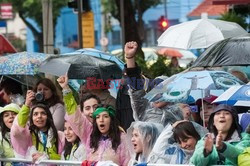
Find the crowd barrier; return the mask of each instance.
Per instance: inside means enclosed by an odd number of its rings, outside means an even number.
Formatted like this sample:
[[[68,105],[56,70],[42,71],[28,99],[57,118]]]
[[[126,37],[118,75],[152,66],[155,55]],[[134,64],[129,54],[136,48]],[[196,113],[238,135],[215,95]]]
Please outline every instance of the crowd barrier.
[[[79,161],[73,161],[57,160],[42,160],[38,163],[41,164],[46,165],[50,164],[61,165],[73,165],[71,166],[75,165],[79,166],[83,163]],[[0,158],[0,161],[5,162],[15,162],[26,163],[31,164],[32,162],[32,160],[23,159],[17,158]],[[147,166],[174,166],[172,165],[177,166],[193,166],[195,165],[181,164],[152,164],[148,163]],[[220,165],[211,165],[214,166],[222,166]]]

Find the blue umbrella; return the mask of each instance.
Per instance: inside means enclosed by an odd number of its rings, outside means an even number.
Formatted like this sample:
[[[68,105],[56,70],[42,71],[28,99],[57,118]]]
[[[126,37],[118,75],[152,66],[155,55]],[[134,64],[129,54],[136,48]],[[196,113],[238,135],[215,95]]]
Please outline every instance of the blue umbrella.
[[[245,106],[249,107],[250,105],[250,85],[243,85],[239,86],[234,86],[230,88],[227,90],[216,99],[213,103],[226,104],[234,106]]]
[[[34,75],[39,73],[38,67],[44,60],[51,56],[52,55],[41,53],[21,52],[17,53],[11,54],[4,56],[0,56],[0,75]]]

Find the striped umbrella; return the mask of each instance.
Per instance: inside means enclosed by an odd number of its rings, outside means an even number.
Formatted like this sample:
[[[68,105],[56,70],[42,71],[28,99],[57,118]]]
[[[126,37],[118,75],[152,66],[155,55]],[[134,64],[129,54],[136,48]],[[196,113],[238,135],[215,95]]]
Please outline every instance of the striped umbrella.
[[[250,106],[250,85],[242,85],[240,86],[234,86],[230,88],[220,95],[213,103],[226,104],[234,106]]]

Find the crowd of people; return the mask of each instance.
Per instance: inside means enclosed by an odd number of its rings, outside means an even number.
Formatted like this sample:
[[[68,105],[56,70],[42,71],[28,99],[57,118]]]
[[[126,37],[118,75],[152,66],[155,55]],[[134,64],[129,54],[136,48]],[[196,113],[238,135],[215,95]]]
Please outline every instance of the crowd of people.
[[[38,81],[32,90],[27,90],[25,99],[23,103],[17,103],[12,99],[18,94],[22,94],[22,90],[4,80],[1,84],[1,89],[0,93],[2,106],[0,112],[0,152],[1,158],[21,158],[29,160],[36,164],[43,160],[56,160],[79,161],[84,165],[130,166],[151,164],[193,164],[198,166],[213,165],[238,165],[243,166],[250,165],[250,131],[249,120],[240,121],[237,111],[234,107],[222,104],[218,105],[211,103],[217,97],[209,95],[203,98],[203,102],[197,100],[195,104],[201,109],[197,112],[193,112],[187,103],[151,102],[142,97],[147,93],[145,86],[141,87],[124,80],[115,100],[106,90],[100,89],[96,90],[88,89],[86,85],[82,85],[79,91],[79,99],[78,103],[68,83],[68,75],[63,75],[56,80],[62,90],[61,94],[57,92],[56,86],[51,80],[44,78]],[[135,60],[137,42],[127,42],[124,49],[126,64],[122,79],[134,78],[138,81],[146,80]],[[163,81],[167,77],[159,77],[151,81],[156,85]],[[2,162],[3,165],[16,165],[21,163],[15,163],[11,162]]]

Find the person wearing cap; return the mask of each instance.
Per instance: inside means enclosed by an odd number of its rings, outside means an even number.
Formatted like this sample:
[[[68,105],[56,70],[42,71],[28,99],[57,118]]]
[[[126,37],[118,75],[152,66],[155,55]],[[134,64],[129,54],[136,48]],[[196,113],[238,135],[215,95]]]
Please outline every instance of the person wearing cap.
[[[198,99],[196,102],[196,106],[197,104],[200,109],[199,114],[199,116],[201,120],[200,124],[206,127],[207,127],[209,118],[211,114],[216,106],[216,104],[212,104],[212,102],[218,97],[213,95],[208,95],[202,99]],[[203,99],[203,104],[202,102]]]
[[[238,117],[237,112],[233,107],[227,105],[221,104],[216,107],[211,115],[210,115],[208,123],[208,129],[210,133],[208,134],[197,143],[194,154],[191,158],[191,163],[197,166],[216,165],[218,164],[223,165],[237,165],[237,158],[240,153],[244,150],[244,148],[250,145],[250,135],[247,133],[242,133],[242,129],[238,121]]]
[[[19,112],[20,111],[20,107],[17,104],[11,103],[2,108],[1,106],[0,111],[0,126],[1,130],[0,135],[0,154],[1,158],[10,158],[15,157],[14,155],[14,151],[11,143],[10,136],[10,130],[13,124],[13,122],[16,116]],[[11,165],[11,163],[6,163],[6,165]]]

